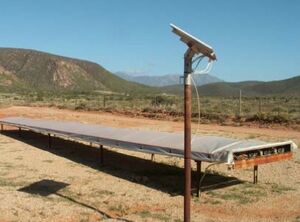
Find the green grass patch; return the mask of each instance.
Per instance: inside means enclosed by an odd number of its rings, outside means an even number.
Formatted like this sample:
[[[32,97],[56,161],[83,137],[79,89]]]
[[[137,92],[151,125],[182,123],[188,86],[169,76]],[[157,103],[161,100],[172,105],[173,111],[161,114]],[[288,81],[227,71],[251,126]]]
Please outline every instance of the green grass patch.
[[[254,185],[249,183],[245,183],[235,187],[231,188],[225,191],[219,191],[221,190],[215,191],[208,191],[206,194],[212,198],[212,199],[207,200],[206,202],[212,204],[219,204],[222,202],[219,200],[228,200],[237,202],[240,204],[245,204],[252,203],[258,200],[262,197],[267,195],[267,193],[264,189],[263,187]]]
[[[204,204],[210,204],[215,205],[220,204],[223,202],[219,200],[209,199],[205,201]]]
[[[291,191],[295,191],[295,189],[287,186],[276,184],[271,184],[271,191],[272,193],[276,193],[280,194]]]
[[[125,215],[128,209],[129,209],[128,207],[121,204],[115,204],[117,205],[113,205],[109,207],[109,210],[117,212],[122,215]]]
[[[151,217],[151,212],[147,210],[142,210],[144,211],[138,212],[138,215],[143,218],[147,218]]]
[[[14,178],[6,178],[0,177],[0,187],[18,187],[24,185],[24,183],[22,182],[15,181],[17,180]]]
[[[53,163],[55,161],[51,160],[44,160],[41,162],[49,163]]]
[[[142,210],[144,211],[138,212],[138,214],[139,216],[144,219],[148,218],[152,218],[160,221],[164,221],[166,222],[171,221],[171,219],[169,215],[158,213],[154,213],[147,210]],[[175,221],[181,221],[183,220],[177,219]]]
[[[104,196],[108,196],[109,195],[110,196],[116,194],[114,192],[106,190],[96,190],[98,191],[94,191],[92,195],[95,196],[99,197],[100,195],[100,197]]]
[[[300,222],[300,215],[296,217],[294,221],[295,222]]]

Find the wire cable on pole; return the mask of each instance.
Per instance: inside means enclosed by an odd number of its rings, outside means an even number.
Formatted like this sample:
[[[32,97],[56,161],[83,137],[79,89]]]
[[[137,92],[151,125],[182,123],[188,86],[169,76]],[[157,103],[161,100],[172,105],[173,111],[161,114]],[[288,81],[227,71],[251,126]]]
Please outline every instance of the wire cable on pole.
[[[197,63],[191,74],[191,76],[192,83],[196,92],[197,99],[198,115],[198,121],[196,131],[192,137],[192,139],[191,141],[192,143],[195,137],[198,133],[200,126],[201,119],[200,98],[198,90],[197,85],[193,77],[192,76],[193,75],[207,74],[211,71],[213,64],[212,60],[209,60],[208,64],[207,65],[204,69],[197,72],[196,71],[200,63],[204,57],[205,56],[201,55],[199,56],[193,60],[193,63],[197,61]]]

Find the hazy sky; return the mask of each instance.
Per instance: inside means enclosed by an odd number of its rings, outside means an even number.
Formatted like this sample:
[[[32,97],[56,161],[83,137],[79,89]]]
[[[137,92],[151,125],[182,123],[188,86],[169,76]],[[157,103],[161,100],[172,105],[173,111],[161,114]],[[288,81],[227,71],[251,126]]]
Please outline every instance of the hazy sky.
[[[300,74],[300,0],[236,0],[188,1],[138,0],[134,1],[126,0],[47,0],[0,0],[0,47],[7,47],[30,48],[67,56],[90,60],[98,63],[113,72],[118,71],[135,72],[152,75],[182,73],[183,67],[183,57],[186,47],[171,31],[169,23],[174,23],[211,45],[215,49],[218,59],[211,73],[222,79],[229,81],[237,81],[253,79],[262,80],[268,80],[283,79]]]

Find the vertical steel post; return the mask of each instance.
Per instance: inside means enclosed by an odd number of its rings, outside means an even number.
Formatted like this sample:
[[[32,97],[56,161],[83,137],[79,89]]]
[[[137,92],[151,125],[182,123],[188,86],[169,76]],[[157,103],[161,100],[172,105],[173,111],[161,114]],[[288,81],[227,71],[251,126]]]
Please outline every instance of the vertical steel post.
[[[257,184],[258,180],[258,165],[256,165],[254,166],[253,177],[253,183],[256,184]]]
[[[1,124],[1,132],[3,132],[4,128],[3,129],[3,124]]]
[[[18,136],[21,137],[21,131],[22,131],[21,127],[18,127]]]
[[[50,132],[48,135],[48,148],[51,149],[52,147],[52,140]]]
[[[104,94],[103,99],[103,108],[106,108],[106,96]]]
[[[192,103],[192,92],[191,83],[192,63],[192,59],[195,53],[189,48],[186,52],[184,58],[184,165],[185,177],[184,200],[184,222],[190,222],[191,199],[191,125]]]
[[[200,161],[196,161],[197,167],[197,192],[196,190],[197,194],[197,197],[201,196],[199,195],[200,193],[200,187],[201,173],[201,166],[202,162]]]
[[[242,90],[239,90],[239,116],[241,116],[242,112]]]
[[[152,153],[151,156],[151,160],[153,163],[155,155],[155,154]]]
[[[103,166],[104,162],[104,152],[103,145],[100,145],[100,165]]]

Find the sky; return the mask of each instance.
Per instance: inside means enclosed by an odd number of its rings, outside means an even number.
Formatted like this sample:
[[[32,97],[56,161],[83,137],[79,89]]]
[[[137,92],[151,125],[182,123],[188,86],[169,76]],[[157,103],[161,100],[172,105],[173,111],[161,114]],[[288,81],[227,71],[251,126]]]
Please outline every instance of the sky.
[[[300,1],[296,0],[209,0],[182,1],[170,0],[88,0],[0,0],[0,47],[29,48],[61,55],[93,61],[113,72],[121,71],[133,74],[153,75],[178,74],[183,73],[183,57],[186,47],[171,31],[169,24],[173,23],[212,46],[216,53],[218,59],[214,64],[211,74],[227,81],[259,80],[266,81],[284,79],[300,74]]]

